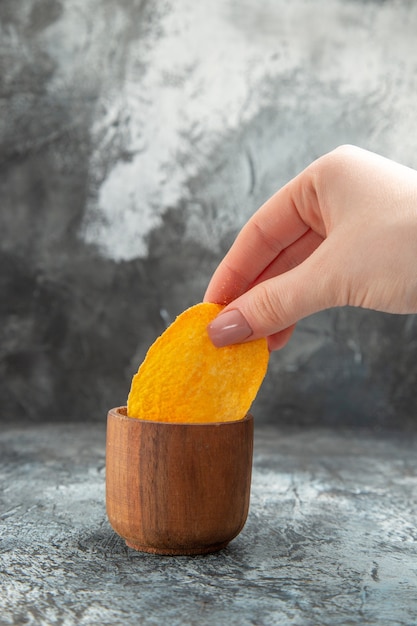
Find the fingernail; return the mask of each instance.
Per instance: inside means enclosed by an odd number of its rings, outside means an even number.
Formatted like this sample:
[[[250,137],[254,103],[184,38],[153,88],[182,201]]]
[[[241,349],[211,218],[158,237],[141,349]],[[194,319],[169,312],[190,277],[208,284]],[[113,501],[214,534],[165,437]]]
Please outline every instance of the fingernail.
[[[249,338],[253,332],[243,315],[237,310],[232,310],[222,313],[210,323],[207,329],[210,338],[215,347],[220,347],[241,342]]]

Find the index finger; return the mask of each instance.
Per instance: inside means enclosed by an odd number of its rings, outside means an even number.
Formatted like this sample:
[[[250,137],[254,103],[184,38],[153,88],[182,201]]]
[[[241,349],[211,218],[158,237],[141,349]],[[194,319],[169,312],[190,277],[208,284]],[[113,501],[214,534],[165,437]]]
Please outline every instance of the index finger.
[[[309,230],[310,226],[300,213],[298,207],[300,203],[297,199],[301,190],[298,176],[277,192],[259,208],[242,229],[234,242],[214,273],[205,293],[204,300],[218,303],[227,304],[248,290],[265,270],[280,254],[284,250],[300,238]]]

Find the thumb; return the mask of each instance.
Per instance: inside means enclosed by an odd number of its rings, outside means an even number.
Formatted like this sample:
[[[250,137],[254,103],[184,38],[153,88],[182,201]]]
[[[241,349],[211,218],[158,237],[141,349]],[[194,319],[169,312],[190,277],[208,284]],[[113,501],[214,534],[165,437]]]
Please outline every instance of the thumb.
[[[329,257],[325,240],[303,263],[285,273],[261,282],[233,301],[215,318],[208,328],[210,338],[214,345],[218,347],[274,335],[294,325],[301,319],[319,311],[341,304],[340,285],[340,273],[334,265],[326,261]]]

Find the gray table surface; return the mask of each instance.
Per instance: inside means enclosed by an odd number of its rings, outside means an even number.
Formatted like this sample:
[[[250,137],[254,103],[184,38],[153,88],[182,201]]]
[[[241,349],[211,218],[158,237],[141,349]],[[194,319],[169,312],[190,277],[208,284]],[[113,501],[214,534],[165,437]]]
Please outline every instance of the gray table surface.
[[[158,557],[129,550],[108,525],[105,510],[105,430],[102,424],[1,426],[0,442],[0,624],[50,625],[128,624],[171,625],[256,625],[417,624],[417,434],[370,433],[262,428],[256,429],[251,509],[244,531],[223,552],[203,557]]]

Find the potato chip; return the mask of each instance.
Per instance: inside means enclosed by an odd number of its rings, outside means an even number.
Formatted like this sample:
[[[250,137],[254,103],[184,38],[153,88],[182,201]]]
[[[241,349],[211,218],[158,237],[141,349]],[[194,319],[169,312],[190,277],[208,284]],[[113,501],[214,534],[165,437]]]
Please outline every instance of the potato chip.
[[[200,303],[183,312],[154,343],[149,349],[145,359],[133,379],[129,395],[127,412],[130,417],[165,422],[219,422],[243,419],[251,406],[266,373],[269,357],[267,342],[263,339],[218,348],[213,345],[208,336],[207,327],[222,309],[221,305],[210,303]]]

